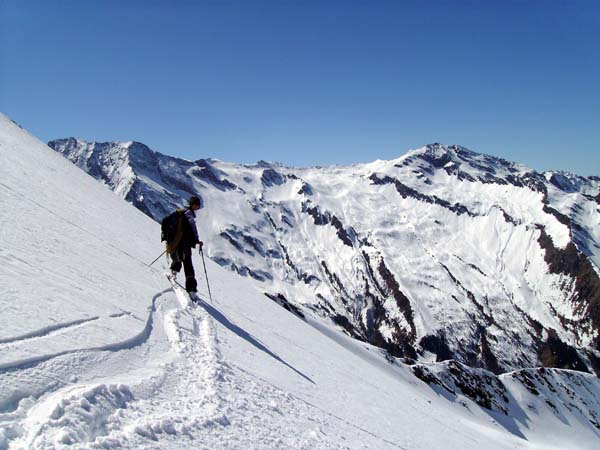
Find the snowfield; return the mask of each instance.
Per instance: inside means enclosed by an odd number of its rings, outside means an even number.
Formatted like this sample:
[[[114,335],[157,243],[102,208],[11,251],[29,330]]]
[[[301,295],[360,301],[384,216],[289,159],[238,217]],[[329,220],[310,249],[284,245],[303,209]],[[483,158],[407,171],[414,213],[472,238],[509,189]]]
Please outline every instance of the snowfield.
[[[207,258],[213,301],[209,300],[204,277],[199,275],[201,304],[192,304],[186,292],[163,277],[166,261],[147,266],[162,250],[159,225],[5,117],[0,115],[0,436],[0,449],[407,449],[596,449],[600,447],[600,382],[592,374],[556,369],[527,369],[498,376],[451,361],[410,365],[371,345],[348,337],[335,324],[305,308],[301,318],[265,296],[264,282],[232,272]],[[514,251],[527,243],[507,236],[502,251]],[[431,319],[424,309],[417,325],[426,330]],[[332,230],[322,229],[322,245],[326,247]],[[202,273],[202,262],[196,254],[196,273]],[[419,246],[420,234],[405,238]],[[551,231],[559,242],[561,228]]]

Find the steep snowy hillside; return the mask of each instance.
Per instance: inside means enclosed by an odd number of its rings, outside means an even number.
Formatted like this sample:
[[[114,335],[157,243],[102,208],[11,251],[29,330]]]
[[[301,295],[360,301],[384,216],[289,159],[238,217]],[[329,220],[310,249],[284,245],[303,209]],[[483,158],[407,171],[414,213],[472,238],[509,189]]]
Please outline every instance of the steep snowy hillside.
[[[600,372],[600,226],[600,179],[561,173],[540,174],[524,166],[454,146],[432,145],[415,150],[396,160],[341,167],[295,169],[263,162],[247,166],[206,159],[193,162],[164,156],[139,143],[89,143],[72,139],[53,141],[48,145],[103,182],[157,221],[193,193],[203,196],[206,206],[199,220],[209,256],[222,266],[260,282],[270,298],[300,312],[309,311],[331,319],[350,336],[387,350],[392,355],[427,361],[454,359],[473,367],[482,367],[498,373],[528,367],[542,366]]]
[[[471,369],[456,362],[408,365],[373,346],[350,338],[307,310],[302,319],[264,296],[264,282],[241,277],[208,260],[214,303],[208,303],[205,290],[200,305],[192,305],[184,291],[172,288],[160,271],[144,264],[160,251],[157,225],[0,114],[0,182],[2,221],[0,264],[0,330],[0,449],[124,448],[183,449],[195,448],[396,449],[594,449],[600,444],[600,381],[593,375],[566,370],[534,369],[512,372],[499,377],[482,369]]]

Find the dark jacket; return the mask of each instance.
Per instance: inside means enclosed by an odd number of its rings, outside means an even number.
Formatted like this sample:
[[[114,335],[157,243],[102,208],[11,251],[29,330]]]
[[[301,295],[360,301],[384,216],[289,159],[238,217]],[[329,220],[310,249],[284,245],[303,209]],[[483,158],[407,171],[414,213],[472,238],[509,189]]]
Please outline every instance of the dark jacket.
[[[182,243],[193,248],[200,242],[195,219],[196,218],[194,210],[187,208],[184,211],[184,216],[181,220],[184,222],[183,229],[183,234]]]

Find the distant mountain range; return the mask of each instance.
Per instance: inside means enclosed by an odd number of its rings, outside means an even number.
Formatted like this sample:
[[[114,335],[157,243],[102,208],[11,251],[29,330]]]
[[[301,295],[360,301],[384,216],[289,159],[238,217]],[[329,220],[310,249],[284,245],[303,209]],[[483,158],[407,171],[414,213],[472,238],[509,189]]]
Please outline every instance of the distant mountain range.
[[[305,309],[332,320],[350,336],[385,349],[392,355],[423,362],[453,359],[472,367],[484,368],[496,373],[537,366],[564,368],[600,373],[600,178],[560,172],[539,173],[519,164],[470,151],[463,147],[434,144],[409,152],[398,159],[339,167],[294,168],[262,161],[248,166],[209,159],[190,161],[163,155],[138,142],[94,143],[71,138],[52,141],[48,145],[157,221],[185,202],[190,195],[200,195],[205,203],[197,221],[208,256],[221,265],[260,282],[267,296],[301,317]]]

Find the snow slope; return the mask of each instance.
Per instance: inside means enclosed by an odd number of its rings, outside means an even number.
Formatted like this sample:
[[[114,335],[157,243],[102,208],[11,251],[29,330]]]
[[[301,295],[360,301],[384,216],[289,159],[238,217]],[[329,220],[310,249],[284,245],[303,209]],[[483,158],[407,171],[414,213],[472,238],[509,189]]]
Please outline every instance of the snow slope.
[[[385,349],[391,354],[426,361],[440,361],[453,358],[473,367],[483,367],[498,373],[540,365],[600,373],[600,206],[600,180],[555,172],[542,175],[520,164],[473,152],[462,147],[434,144],[410,152],[398,159],[341,167],[319,167],[299,169],[263,162],[247,166],[214,160],[187,161],[159,154],[140,143],[91,143],[71,138],[49,143],[54,149],[103,182],[157,221],[192,194],[201,195],[206,203],[199,220],[209,256],[222,266],[263,283],[262,289],[278,301],[334,320],[348,335]]]
[[[592,449],[600,444],[600,382],[592,375],[563,370],[519,371],[498,377],[484,370],[474,370],[456,363],[408,365],[370,345],[350,338],[331,324],[305,310],[304,320],[264,296],[264,284],[254,279],[241,277],[207,260],[214,303],[210,302],[202,279],[201,305],[192,305],[186,293],[166,281],[160,270],[146,266],[162,249],[158,242],[158,225],[73,166],[4,116],[0,116],[0,179],[2,222],[0,265],[0,328],[2,332],[0,378],[0,449],[124,448],[181,449],[264,449],[283,448],[306,449]]]

